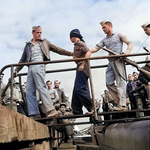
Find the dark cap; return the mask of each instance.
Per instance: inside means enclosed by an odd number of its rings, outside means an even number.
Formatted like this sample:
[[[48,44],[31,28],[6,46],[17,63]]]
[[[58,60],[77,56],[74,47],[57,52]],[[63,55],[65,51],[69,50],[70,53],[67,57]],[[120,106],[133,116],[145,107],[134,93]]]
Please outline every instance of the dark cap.
[[[70,39],[73,37],[77,37],[81,40],[83,38],[82,35],[81,35],[79,30],[77,29],[73,29],[70,33]]]

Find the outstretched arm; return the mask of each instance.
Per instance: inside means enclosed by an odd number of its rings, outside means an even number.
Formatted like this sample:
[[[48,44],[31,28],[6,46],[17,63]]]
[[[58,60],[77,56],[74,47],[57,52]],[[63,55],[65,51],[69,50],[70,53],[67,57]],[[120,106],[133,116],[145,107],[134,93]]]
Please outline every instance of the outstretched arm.
[[[74,54],[72,52],[68,51],[53,44],[49,41],[46,39],[44,39],[44,42],[45,46],[48,46],[49,51],[52,51],[61,55],[71,56]]]
[[[96,51],[100,50],[100,48],[96,46],[92,48],[90,48],[90,52],[93,53],[98,52]]]
[[[133,42],[132,42],[125,37],[127,36],[121,35],[120,36],[121,41],[127,44],[127,49],[125,53],[126,54],[130,54],[131,50],[132,50],[134,45]]]

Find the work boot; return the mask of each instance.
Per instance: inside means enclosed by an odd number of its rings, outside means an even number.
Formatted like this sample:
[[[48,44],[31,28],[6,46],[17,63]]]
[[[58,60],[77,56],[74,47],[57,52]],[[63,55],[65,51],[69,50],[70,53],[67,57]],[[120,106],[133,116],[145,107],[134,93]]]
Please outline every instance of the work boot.
[[[36,114],[34,115],[28,116],[34,120],[40,119],[41,117],[41,115],[40,114]]]
[[[54,109],[55,110],[51,110],[47,116],[47,118],[54,116],[57,116],[58,112]]]

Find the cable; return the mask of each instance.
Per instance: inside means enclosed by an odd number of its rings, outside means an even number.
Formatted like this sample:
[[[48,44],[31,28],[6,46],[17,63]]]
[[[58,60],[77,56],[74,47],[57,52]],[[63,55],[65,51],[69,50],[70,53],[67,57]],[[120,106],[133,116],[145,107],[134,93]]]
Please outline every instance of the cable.
[[[149,37],[149,35],[146,39],[137,51],[136,54],[138,52],[145,43]],[[133,59],[133,57],[136,57],[134,56],[130,58]]]

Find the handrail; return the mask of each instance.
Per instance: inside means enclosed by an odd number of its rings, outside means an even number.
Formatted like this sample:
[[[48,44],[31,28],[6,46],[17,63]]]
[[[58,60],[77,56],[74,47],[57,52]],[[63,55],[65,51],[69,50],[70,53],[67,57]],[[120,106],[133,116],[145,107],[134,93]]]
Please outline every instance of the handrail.
[[[33,65],[44,64],[53,63],[68,62],[76,61],[79,60],[77,61],[82,60],[86,60],[86,58],[77,58],[73,59],[69,59],[59,60],[48,61],[36,62],[24,63],[10,64],[3,67],[0,71],[0,76],[4,70],[9,67],[14,66],[22,66],[27,65],[25,66]],[[112,58],[127,57],[136,56],[149,55],[150,53],[136,53],[132,54],[124,54],[114,55],[104,56],[90,57],[89,60],[100,59]]]
[[[92,114],[81,114],[77,115],[73,115],[61,116],[56,116],[58,117],[54,116],[47,118],[42,118],[35,120],[41,122],[47,121],[53,119],[68,119],[77,118],[88,117],[92,117]],[[105,112],[101,112],[96,115],[100,116],[109,115],[122,114],[126,114],[140,112],[149,112],[150,110],[150,109],[134,109],[136,110],[121,111],[115,111]]]
[[[69,68],[65,69],[60,69],[54,70],[46,71],[46,73],[54,73],[59,72],[72,71],[77,69],[75,68]],[[91,69],[104,68],[108,67],[108,65],[98,65],[96,66],[92,66],[90,67]],[[137,64],[148,63],[150,62],[150,61],[140,61],[136,62]],[[27,73],[18,73],[17,76],[23,76],[27,75]],[[129,65],[131,64],[127,64],[125,65]]]
[[[48,61],[36,62],[24,63],[10,64],[3,67],[0,71],[0,75],[2,75],[3,72],[6,68],[11,67],[11,107],[12,109],[13,101],[13,80],[14,76],[13,72],[14,70],[14,66],[21,66],[28,65],[26,66],[33,65],[43,64],[56,63],[69,62],[83,60],[87,60],[86,58],[77,58],[73,59],[69,59],[59,60]],[[109,58],[116,58],[125,57],[136,56],[149,55],[150,53],[137,53],[133,54],[120,54],[116,55],[102,56],[94,57],[90,57],[88,60],[102,59]],[[90,77],[91,91],[93,103],[94,109],[94,115],[96,119],[97,117],[97,113],[95,107],[95,103],[94,92],[92,80],[91,75]],[[2,105],[1,94],[1,88],[0,91],[0,102]],[[91,68],[89,65],[89,67],[91,73]],[[0,88],[1,86],[1,81],[0,83]]]

